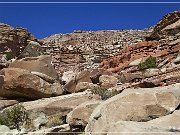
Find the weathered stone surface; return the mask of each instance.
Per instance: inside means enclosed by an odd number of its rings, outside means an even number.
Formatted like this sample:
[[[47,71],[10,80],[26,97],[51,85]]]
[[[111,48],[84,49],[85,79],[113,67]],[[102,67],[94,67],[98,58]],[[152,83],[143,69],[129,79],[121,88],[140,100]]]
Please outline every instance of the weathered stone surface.
[[[1,135],[13,135],[13,134],[10,129],[10,128],[4,125],[0,125],[0,131]]]
[[[44,44],[43,47],[45,51],[44,53],[47,54],[51,54],[55,57],[53,57],[53,62],[58,72],[63,71],[68,71],[74,67],[75,66],[80,65],[80,67],[84,68],[97,68],[98,66],[99,65],[95,62],[100,62],[104,59],[110,56],[114,55],[126,45],[128,44],[135,43],[145,40],[144,35],[145,35],[150,32],[146,30],[108,30],[104,31],[84,31],[81,33],[58,34],[53,35],[49,37],[47,37],[41,40]]]
[[[81,104],[71,111],[67,116],[67,123],[74,127],[79,126],[85,127],[87,125],[88,121],[89,118],[94,109],[98,106],[96,105],[98,105],[103,101],[89,101],[91,102],[86,102]]]
[[[143,76],[148,77],[157,75],[161,73],[162,72],[158,69],[152,68],[148,69],[146,69],[143,75]]]
[[[138,59],[137,59],[133,61],[128,65],[130,66],[137,66],[146,59],[140,58]]]
[[[41,99],[34,101],[25,102],[22,104],[26,109],[28,113],[30,121],[32,121],[30,126],[29,126],[25,128],[32,129],[35,127],[33,120],[34,121],[36,121],[39,116],[42,116],[39,114],[43,114],[44,118],[48,121],[44,124],[46,128],[47,127],[51,127],[59,125],[64,124],[66,120],[65,119],[67,114],[73,110],[76,107],[84,102],[100,100],[100,97],[96,95],[92,95],[92,94],[85,92],[81,92],[83,93],[78,93],[61,96],[57,97],[53,97],[49,98]]]
[[[128,83],[138,80],[136,81],[141,80],[144,78],[142,75],[138,74],[129,73],[121,72],[119,75],[118,80],[122,83]]]
[[[156,119],[154,119],[150,121],[148,121],[148,123],[157,124],[158,125],[170,127],[174,129],[179,129],[180,131],[180,110],[175,110],[173,113],[165,116],[160,117]]]
[[[0,32],[1,30],[0,37],[0,52],[3,53],[9,49],[12,51],[15,56],[18,56],[28,43],[27,42],[28,38],[30,40],[35,40],[35,37],[24,28],[14,28],[9,25],[1,23],[0,24]]]
[[[73,134],[69,125],[70,124],[66,124],[58,126],[57,126],[50,128],[39,130],[34,132],[30,132],[26,135],[38,135],[36,134],[41,135],[62,135],[60,134],[65,135],[70,135],[72,133]]]
[[[113,87],[117,85],[118,79],[115,77],[113,76],[103,75],[99,77],[99,81],[102,87],[106,88],[110,88]]]
[[[42,55],[38,57],[28,57],[18,60],[15,61],[10,64],[9,67],[16,68],[26,69],[26,70],[38,72],[45,74],[53,78],[57,79],[57,74],[55,70],[51,64],[51,56],[47,55]]]
[[[93,112],[89,120],[89,122],[86,128],[86,132],[89,132],[89,134],[95,132],[106,132],[110,126],[112,124],[116,122],[121,120],[124,121],[143,121],[141,122],[152,120],[152,119],[167,115],[172,112],[179,106],[180,102],[180,94],[179,87],[180,89],[180,84],[174,84],[176,85],[172,85],[164,87],[137,89],[129,89],[125,90],[121,93],[107,100],[98,106]]]
[[[92,82],[90,78],[90,72],[88,70],[84,70],[82,71],[75,75],[77,76],[73,77],[75,78],[71,80],[66,84],[65,83],[64,89],[65,87],[65,90],[71,93],[76,92],[76,85],[81,82],[87,82],[91,83]]]
[[[153,30],[153,31],[149,37],[149,38],[153,39],[157,39],[157,40],[165,36],[166,35],[174,35],[178,33],[179,32],[180,22],[180,11],[178,11],[180,10],[169,13],[162,18],[155,26]]]
[[[102,75],[112,75],[112,73],[107,71],[108,70],[106,70],[99,68],[95,68],[97,69],[92,69],[90,73],[90,77],[93,83],[97,84],[98,82],[99,84],[99,77]]]
[[[45,97],[49,97],[53,95],[61,95],[63,92],[62,86],[58,83],[54,82],[56,83],[51,84],[45,81],[39,77],[32,74],[27,70],[16,68],[5,68],[7,69],[3,69],[4,73],[4,82],[3,87],[0,93],[0,96],[8,98],[15,98],[20,97],[32,99],[37,99]]]
[[[37,57],[41,55],[41,45],[37,42],[33,41],[29,41],[28,45],[27,45],[23,51],[18,57],[18,59],[21,59],[27,57]]]
[[[180,130],[178,131],[172,131],[174,130],[170,127],[165,126],[167,127],[165,127],[160,125],[152,124],[145,122],[141,122],[125,121],[121,121],[117,122],[111,126],[107,134],[108,135],[120,135],[118,134],[125,135],[158,135],[156,134],[161,135],[167,135],[165,134],[172,135],[170,134],[174,135],[178,135]]]
[[[62,81],[64,81],[66,83],[70,81],[75,78],[76,74],[76,72],[72,71],[66,71],[68,72],[64,72],[62,77]]]
[[[0,110],[12,105],[17,104],[19,102],[15,100],[0,100]]]
[[[90,88],[92,86],[90,85],[94,85],[92,83],[84,82],[79,82],[76,86],[75,91],[77,92],[81,92]]]

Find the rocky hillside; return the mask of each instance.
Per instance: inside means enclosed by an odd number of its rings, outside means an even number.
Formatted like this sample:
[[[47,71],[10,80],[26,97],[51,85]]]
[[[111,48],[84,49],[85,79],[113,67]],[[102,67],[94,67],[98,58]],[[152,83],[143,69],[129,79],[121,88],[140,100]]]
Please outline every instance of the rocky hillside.
[[[0,52],[1,54],[9,49],[11,49],[15,56],[18,56],[20,53],[24,48],[27,44],[27,40],[35,40],[35,37],[24,28],[14,28],[9,25],[1,23],[0,24]]]
[[[124,46],[135,43],[140,42],[145,40],[146,35],[150,33],[149,30],[110,30],[108,31],[75,31],[74,33],[66,34],[56,34],[41,40],[44,44],[42,47],[43,47],[45,51],[44,54],[49,54],[53,55],[53,62],[56,70],[60,73],[69,70],[69,66],[70,68],[71,66],[73,71],[73,67],[80,68],[78,67],[92,68],[97,67],[100,62],[104,59],[110,56],[114,55],[121,50]]]
[[[31,34],[22,28],[19,33],[17,28],[13,28],[8,25],[2,24],[2,29],[0,46],[3,46],[2,51],[2,55],[0,63],[0,132],[4,134],[11,135],[26,134],[30,135],[41,134],[46,135],[55,134],[60,135],[64,134],[69,135],[115,135],[123,134],[130,135],[152,135],[156,134],[160,135],[171,134],[176,135],[180,134],[180,36],[180,11],[176,11],[166,15],[154,26],[148,29],[142,30],[119,30],[97,31],[75,31],[69,34],[56,34],[37,41]]]

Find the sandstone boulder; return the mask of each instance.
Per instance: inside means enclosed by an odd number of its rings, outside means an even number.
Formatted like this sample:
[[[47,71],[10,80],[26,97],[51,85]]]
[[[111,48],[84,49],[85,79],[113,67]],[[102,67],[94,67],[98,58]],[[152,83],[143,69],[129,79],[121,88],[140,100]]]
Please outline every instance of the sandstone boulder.
[[[62,77],[62,81],[64,81],[66,83],[70,81],[75,78],[76,74],[76,72],[72,71],[66,71],[68,72],[64,72]]]
[[[0,91],[0,96],[8,98],[16,98],[21,97],[29,99],[36,99],[53,96],[57,95],[61,95],[63,92],[62,86],[58,83],[56,82],[52,84],[49,83],[45,81],[39,77],[30,73],[30,71],[22,69],[16,68],[5,68],[7,69],[3,69],[4,75],[4,81],[1,92]]]
[[[51,64],[51,56],[47,55],[42,55],[38,57],[28,57],[18,60],[15,61],[10,64],[9,67],[15,68],[19,68],[24,69],[31,71],[38,72],[45,74],[55,79],[57,79],[58,76],[55,70]]]
[[[138,74],[129,73],[121,72],[118,77],[118,80],[122,83],[130,83],[136,81],[142,80],[144,77],[142,75]]]
[[[66,83],[64,87],[66,91],[70,92],[71,93],[76,92],[76,85],[81,82],[86,82],[91,83],[92,82],[90,78],[90,72],[88,70],[84,70],[82,71],[75,75],[77,76],[73,77],[75,78],[71,80],[67,83]]]
[[[41,99],[34,101],[25,102],[22,104],[25,108],[27,111],[30,123],[23,128],[34,130],[34,127],[37,127],[38,124],[40,126],[38,126],[41,130],[41,123],[45,128],[49,128],[63,124],[67,123],[66,122],[66,115],[74,109],[79,105],[85,102],[95,101],[100,100],[100,97],[96,95],[93,95],[87,92],[84,92],[80,93],[76,93],[62,96],[54,97],[49,98]],[[44,121],[40,121],[40,119],[42,120]],[[45,125],[44,123],[45,121]]]
[[[27,57],[37,57],[41,55],[41,45],[37,42],[33,41],[29,41],[28,45],[27,45],[23,51],[18,57],[18,59],[21,59]]]
[[[153,119],[156,118],[167,115],[172,112],[179,106],[180,102],[180,94],[179,87],[180,89],[180,84],[174,84],[176,85],[165,86],[167,87],[150,88],[142,89],[144,88],[134,89],[127,89],[125,90],[121,93],[107,100],[101,104],[95,109],[90,117],[89,122],[86,128],[86,132],[90,134],[94,132],[105,132],[109,129],[110,125],[118,121],[132,121],[145,122]]]
[[[91,102],[86,102],[81,104],[78,106],[67,115],[67,123],[72,126],[74,127],[79,126],[85,127],[87,125],[88,121],[89,118],[94,109],[98,106],[96,105],[98,105],[103,101],[89,101]]]
[[[118,79],[115,77],[113,76],[103,75],[99,77],[99,81],[102,87],[106,88],[110,88],[113,87],[117,85]]]
[[[90,85],[94,85],[92,83],[84,82],[79,82],[76,86],[75,90],[76,92],[80,92],[88,89],[92,86]]]
[[[92,69],[90,73],[90,77],[93,83],[97,84],[98,82],[99,84],[99,77],[102,75],[112,75],[112,73],[106,70],[99,68],[95,68],[97,69]]]
[[[146,69],[144,74],[142,74],[146,77],[149,77],[157,75],[162,72],[161,71],[161,70],[154,68],[149,68],[151,69]]]

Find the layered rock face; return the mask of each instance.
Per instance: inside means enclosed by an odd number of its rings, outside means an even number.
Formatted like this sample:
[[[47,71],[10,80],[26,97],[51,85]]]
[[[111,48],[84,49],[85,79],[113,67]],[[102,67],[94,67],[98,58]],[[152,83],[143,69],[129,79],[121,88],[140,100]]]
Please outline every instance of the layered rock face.
[[[54,57],[53,62],[57,71],[60,73],[64,71],[68,70],[69,67],[73,67],[82,69],[84,67],[88,68],[97,67],[100,62],[105,58],[106,58],[115,54],[120,50],[121,50],[123,46],[133,43],[137,43],[136,42],[145,40],[145,35],[146,35],[150,32],[147,30],[110,30],[108,31],[95,31],[97,32],[89,31],[82,31],[81,33],[61,34],[52,35],[52,36],[45,38],[41,40],[44,44],[42,47],[43,47],[45,51],[44,53],[47,54],[52,54]]]
[[[3,53],[9,49],[7,48],[11,49],[15,56],[18,56],[19,55],[21,51],[23,51],[24,48],[27,44],[28,43],[27,40],[35,40],[35,37],[24,28],[14,28],[6,24],[0,23],[0,52]]]

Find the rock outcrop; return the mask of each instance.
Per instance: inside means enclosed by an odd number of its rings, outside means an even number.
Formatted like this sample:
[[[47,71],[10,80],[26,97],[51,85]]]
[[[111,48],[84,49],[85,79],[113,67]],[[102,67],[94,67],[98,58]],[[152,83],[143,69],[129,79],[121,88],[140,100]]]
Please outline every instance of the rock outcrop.
[[[22,98],[33,99],[37,99],[41,98],[54,96],[56,95],[60,95],[63,93],[63,89],[61,85],[57,82],[52,83],[52,84],[44,80],[37,76],[30,73],[30,71],[18,68],[6,68],[4,69],[3,70],[4,80],[2,88],[0,94],[1,97],[10,98]]]
[[[32,72],[38,72],[46,75],[52,78],[57,80],[58,76],[57,73],[54,68],[51,64],[51,56],[47,55],[42,55],[38,57],[28,57],[18,60],[17,60],[13,62],[8,66],[11,68],[19,68],[28,70]]]
[[[89,102],[98,101],[100,100],[100,97],[97,95],[93,95],[89,93],[85,92],[81,92],[83,93],[78,93],[67,95],[49,98],[42,99],[34,101],[26,102],[25,102],[22,104],[26,109],[28,113],[29,119],[31,122],[30,126],[26,127],[32,130],[34,130],[34,127],[41,128],[41,124],[43,128],[43,124],[46,128],[48,127],[52,127],[64,124],[66,123],[66,118],[67,114],[77,107],[79,105],[85,102]],[[44,120],[45,118],[45,123],[43,123],[39,122],[38,125],[36,121],[39,119],[42,119],[42,115]]]
[[[175,110],[180,104],[180,91],[179,93],[180,84],[175,84],[177,85],[172,85],[165,87],[156,88],[136,89],[131,89],[123,91],[122,93],[115,96],[107,100],[101,104],[95,109],[90,117],[88,125],[87,124],[86,130],[87,134],[95,134],[92,132],[97,132],[99,133],[103,132],[107,132],[110,126],[118,121],[131,121],[144,122],[163,116],[167,115]]]
[[[18,56],[23,50],[28,43],[27,39],[28,40],[35,40],[35,37],[24,28],[14,28],[6,24],[0,23],[0,52],[3,53],[9,49],[12,51],[15,56]]]

